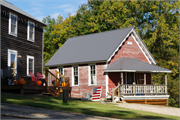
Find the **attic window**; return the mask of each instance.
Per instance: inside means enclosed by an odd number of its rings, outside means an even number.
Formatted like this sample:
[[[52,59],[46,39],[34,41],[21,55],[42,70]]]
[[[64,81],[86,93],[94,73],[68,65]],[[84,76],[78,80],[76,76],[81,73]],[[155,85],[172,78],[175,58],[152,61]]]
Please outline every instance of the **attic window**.
[[[127,42],[128,45],[132,45],[132,42]]]

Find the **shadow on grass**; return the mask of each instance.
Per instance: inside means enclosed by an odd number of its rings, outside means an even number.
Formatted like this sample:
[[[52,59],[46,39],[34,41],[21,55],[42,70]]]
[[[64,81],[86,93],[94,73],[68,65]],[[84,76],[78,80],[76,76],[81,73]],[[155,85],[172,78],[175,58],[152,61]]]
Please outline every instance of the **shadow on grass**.
[[[87,101],[78,100],[70,99],[69,98],[68,103],[63,103],[62,100],[63,102],[62,98],[56,97],[31,97],[12,95],[2,94],[1,97],[1,101],[15,104],[25,105],[29,106],[45,108],[50,109],[66,111],[72,112],[85,114],[92,115],[109,117],[125,119],[176,119],[176,117],[170,116],[166,117],[168,116],[161,115],[145,112],[138,112],[135,110],[131,110],[120,108],[110,105],[104,105],[104,104]]]

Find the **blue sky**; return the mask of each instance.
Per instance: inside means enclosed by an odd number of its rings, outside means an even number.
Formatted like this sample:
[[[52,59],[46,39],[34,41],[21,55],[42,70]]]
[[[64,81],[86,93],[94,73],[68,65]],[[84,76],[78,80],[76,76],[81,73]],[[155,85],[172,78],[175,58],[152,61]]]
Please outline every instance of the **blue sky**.
[[[6,0],[6,1],[11,3],[19,8],[23,10],[34,17],[41,21],[43,21],[41,20],[49,15],[54,18],[58,18],[57,17],[60,13],[63,17],[63,18],[67,17],[67,13],[71,13],[71,15],[75,15],[76,12],[81,4],[87,3],[87,0]]]

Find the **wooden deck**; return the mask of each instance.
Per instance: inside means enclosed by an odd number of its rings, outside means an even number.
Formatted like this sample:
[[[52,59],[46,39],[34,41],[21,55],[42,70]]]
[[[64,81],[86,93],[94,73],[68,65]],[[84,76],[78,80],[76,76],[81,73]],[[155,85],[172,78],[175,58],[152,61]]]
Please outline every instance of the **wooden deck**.
[[[26,85],[2,85],[1,87],[1,91],[4,91],[17,92],[19,91],[21,94],[28,93],[41,93],[46,91],[46,86],[40,86],[34,85],[30,85],[24,84]]]

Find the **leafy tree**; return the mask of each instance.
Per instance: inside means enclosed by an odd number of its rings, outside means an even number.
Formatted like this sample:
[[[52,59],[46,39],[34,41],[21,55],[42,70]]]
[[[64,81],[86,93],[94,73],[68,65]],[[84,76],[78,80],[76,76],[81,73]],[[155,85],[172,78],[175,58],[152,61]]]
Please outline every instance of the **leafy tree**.
[[[70,16],[64,20],[61,16],[58,16],[58,22],[53,26],[54,28],[50,34],[54,37],[51,40],[52,44],[58,46],[54,48],[61,47],[64,42],[70,37],[78,36],[95,33],[128,27],[134,26],[136,30],[140,35],[146,45],[156,60],[157,61],[157,65],[168,69],[172,70],[172,74],[168,74],[168,93],[170,96],[169,105],[178,107],[179,103],[179,43],[179,5],[180,1],[169,1],[165,0],[157,1],[148,1],[144,0],[140,1],[136,0],[130,1],[114,1],[104,0],[102,1],[88,0],[88,3],[80,6],[75,16]],[[164,74],[153,74],[152,78],[154,83],[160,84],[164,84]],[[52,51],[52,55],[56,51]]]
[[[58,49],[59,48],[57,44],[55,44],[52,42],[54,37],[56,37],[52,34],[51,33],[54,29],[53,25],[57,24],[56,23],[56,20],[55,19],[50,17],[51,16],[47,16],[49,17],[43,18],[42,22],[46,24],[48,26],[44,27],[44,57],[43,61],[44,65],[45,65]]]

